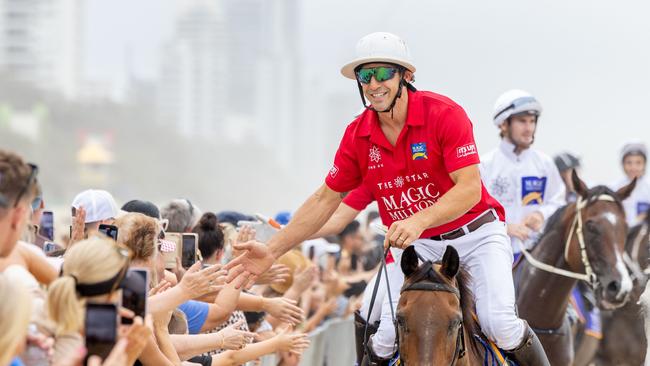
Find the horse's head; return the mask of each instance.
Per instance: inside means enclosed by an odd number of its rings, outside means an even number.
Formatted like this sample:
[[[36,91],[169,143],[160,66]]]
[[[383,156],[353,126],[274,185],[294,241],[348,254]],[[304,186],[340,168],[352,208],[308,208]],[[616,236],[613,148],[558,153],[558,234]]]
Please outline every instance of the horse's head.
[[[574,171],[572,175],[573,184],[579,197],[577,203],[567,213],[565,217],[574,220],[566,226],[567,230],[566,237],[570,240],[565,248],[565,260],[572,270],[577,271],[592,272],[594,291],[600,308],[609,309],[620,307],[625,303],[632,288],[632,282],[623,260],[623,256],[627,233],[627,227],[624,210],[621,201],[629,197],[635,186],[636,180],[614,192],[604,186],[597,186],[589,189]],[[583,254],[581,240],[583,241],[585,258]]]
[[[401,266],[405,276],[397,311],[397,317],[400,346],[400,356],[406,365],[451,365],[465,354],[464,327],[473,334],[476,326],[472,319],[473,298],[465,285],[466,273],[460,269],[458,252],[453,247],[448,246],[440,264],[433,264],[429,261],[419,264],[418,257],[414,247],[410,246],[402,253]]]

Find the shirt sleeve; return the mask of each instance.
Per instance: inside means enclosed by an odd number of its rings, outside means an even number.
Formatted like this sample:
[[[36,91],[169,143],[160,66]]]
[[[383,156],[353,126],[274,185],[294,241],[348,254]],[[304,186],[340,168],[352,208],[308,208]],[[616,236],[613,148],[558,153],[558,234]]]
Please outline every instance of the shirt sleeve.
[[[565,198],[566,196],[566,188],[557,168],[552,161],[547,161],[546,165],[548,173],[548,181],[546,187],[546,199],[543,205],[542,204],[538,211],[543,215],[545,221],[552,216],[555,211],[566,204]]]
[[[349,192],[360,185],[362,178],[361,172],[358,160],[355,153],[354,134],[356,124],[349,125],[341,141],[335,157],[333,165],[326,178],[325,182],[329,188],[337,192]]]
[[[454,106],[443,112],[438,123],[438,139],[443,157],[445,166],[448,173],[455,171],[462,168],[480,163],[479,157],[473,134],[473,127],[471,122],[463,109],[459,106]]]
[[[343,203],[356,210],[361,211],[365,209],[368,205],[374,201],[374,198],[371,191],[363,184],[352,191],[343,199]]]
[[[206,321],[209,309],[209,305],[206,303],[198,301],[191,300],[187,302],[180,305],[179,308],[186,315],[188,324],[188,330],[190,334],[196,334],[200,333],[201,328]]]

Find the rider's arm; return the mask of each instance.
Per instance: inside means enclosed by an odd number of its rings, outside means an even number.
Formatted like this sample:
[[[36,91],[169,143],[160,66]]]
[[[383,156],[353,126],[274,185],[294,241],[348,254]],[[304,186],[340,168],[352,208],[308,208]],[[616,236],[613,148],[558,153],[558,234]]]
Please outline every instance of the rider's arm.
[[[360,211],[353,208],[349,206],[344,202],[342,202],[334,213],[323,227],[316,233],[311,236],[310,239],[314,239],[324,237],[326,236],[339,234],[351,222],[356,218]]]
[[[482,192],[482,187],[478,165],[471,165],[449,173],[455,185],[440,198],[436,204],[414,215],[422,222],[425,228],[434,227],[453,221],[466,213],[480,201]]]
[[[277,258],[312,235],[325,224],[338,207],[342,200],[342,194],[331,189],[324,183],[315,193],[311,195],[303,205],[298,210],[292,219],[286,227],[271,238],[268,243],[269,248],[273,256]]]

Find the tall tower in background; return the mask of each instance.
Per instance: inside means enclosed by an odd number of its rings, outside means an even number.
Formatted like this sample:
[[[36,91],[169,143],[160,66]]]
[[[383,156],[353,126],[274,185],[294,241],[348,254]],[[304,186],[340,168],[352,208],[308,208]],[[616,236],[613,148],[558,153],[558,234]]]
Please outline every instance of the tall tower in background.
[[[303,136],[309,127],[300,121],[304,103],[301,91],[300,42],[300,12],[298,0],[178,0],[175,35],[167,44],[163,53],[159,99],[161,119],[187,136],[203,135],[229,142],[262,144],[273,151],[276,160],[286,168],[295,166],[302,150],[298,143],[310,144]]]
[[[177,128],[182,134],[189,137],[196,136],[213,137],[224,128],[226,118],[228,62],[226,51],[226,36],[224,26],[224,16],[220,0],[182,0],[177,2],[178,6],[174,38],[166,45],[163,55],[160,91],[160,106],[161,118]]]
[[[294,0],[225,0],[228,21],[229,55],[232,64],[229,90],[232,102],[229,104],[233,113],[245,115],[247,119],[252,120],[251,127],[256,140],[273,149],[277,160],[286,167],[294,165],[296,153],[293,149],[298,136],[296,126],[299,121],[303,104],[300,89],[301,71],[299,57],[299,15],[298,1]]]
[[[31,83],[39,88],[59,92],[67,98],[73,99],[78,95],[81,63],[81,45],[83,6],[82,0],[36,0],[24,1],[0,0],[0,71],[8,73],[20,80]]]

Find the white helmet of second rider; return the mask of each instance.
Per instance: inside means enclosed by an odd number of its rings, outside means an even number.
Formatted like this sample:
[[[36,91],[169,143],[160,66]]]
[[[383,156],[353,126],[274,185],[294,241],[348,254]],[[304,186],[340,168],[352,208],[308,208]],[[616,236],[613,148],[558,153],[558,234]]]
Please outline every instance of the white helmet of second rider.
[[[541,115],[542,109],[541,104],[529,93],[525,91],[517,89],[513,89],[502,94],[497,100],[494,107],[493,120],[495,125],[498,127],[511,116],[519,114],[526,113],[537,116]]]
[[[377,62],[394,64],[399,65],[414,73],[416,69],[411,60],[409,51],[405,41],[399,37],[391,33],[385,32],[376,32],[365,36],[358,41],[356,48],[356,58],[342,67],[341,72],[344,77],[351,79],[356,79],[355,70],[360,65]]]

